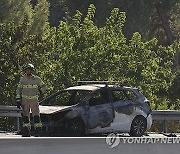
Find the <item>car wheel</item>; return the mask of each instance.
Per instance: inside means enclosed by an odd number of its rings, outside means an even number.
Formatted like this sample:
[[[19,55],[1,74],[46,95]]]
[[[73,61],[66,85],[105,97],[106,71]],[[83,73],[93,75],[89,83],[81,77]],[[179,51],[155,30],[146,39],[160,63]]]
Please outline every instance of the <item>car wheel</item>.
[[[146,119],[142,116],[139,116],[135,117],[133,121],[132,121],[130,133],[129,132],[130,136],[132,136],[139,137],[143,135],[147,128],[147,123]]]
[[[66,132],[67,136],[80,136],[84,135],[85,131],[85,126],[82,120],[78,118],[76,118],[68,120],[66,127]]]

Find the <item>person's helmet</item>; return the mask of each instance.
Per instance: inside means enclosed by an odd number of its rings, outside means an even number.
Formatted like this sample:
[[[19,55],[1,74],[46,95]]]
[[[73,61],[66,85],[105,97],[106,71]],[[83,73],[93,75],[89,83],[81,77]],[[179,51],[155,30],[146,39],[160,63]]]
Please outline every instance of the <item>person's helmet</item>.
[[[34,70],[34,65],[31,64],[27,64],[23,66],[24,71],[25,70],[28,69]]]

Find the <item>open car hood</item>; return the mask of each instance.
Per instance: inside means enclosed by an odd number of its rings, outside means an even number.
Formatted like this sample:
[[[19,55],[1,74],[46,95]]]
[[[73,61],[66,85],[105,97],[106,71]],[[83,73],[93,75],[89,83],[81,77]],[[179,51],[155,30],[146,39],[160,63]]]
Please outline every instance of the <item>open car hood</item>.
[[[41,114],[51,114],[56,112],[63,111],[70,108],[72,106],[45,106],[39,105],[40,113]]]

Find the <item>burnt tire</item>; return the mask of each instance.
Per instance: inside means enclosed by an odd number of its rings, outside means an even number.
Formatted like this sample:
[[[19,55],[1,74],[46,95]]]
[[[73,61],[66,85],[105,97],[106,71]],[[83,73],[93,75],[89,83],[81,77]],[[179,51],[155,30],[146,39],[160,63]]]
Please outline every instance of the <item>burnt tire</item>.
[[[85,127],[84,123],[81,119],[77,118],[73,118],[75,119],[71,119],[67,121],[66,128],[66,135],[69,136],[76,136],[74,137],[83,136],[85,133]]]
[[[130,136],[138,137],[143,136],[145,131],[146,131],[147,127],[147,122],[146,118],[145,118],[142,116],[136,116],[133,120],[131,125],[131,129],[129,135],[130,133]]]

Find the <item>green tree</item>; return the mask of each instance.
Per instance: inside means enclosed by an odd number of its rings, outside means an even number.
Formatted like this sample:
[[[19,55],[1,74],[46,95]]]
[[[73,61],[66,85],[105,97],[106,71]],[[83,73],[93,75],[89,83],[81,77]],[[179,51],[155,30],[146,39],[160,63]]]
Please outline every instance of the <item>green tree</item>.
[[[10,20],[11,21],[15,22],[16,25],[21,24],[25,17],[25,16],[30,20],[31,20],[33,12],[32,7],[30,3],[30,0],[1,0],[0,3],[0,21],[3,22],[7,22],[7,24]]]
[[[46,28],[48,20],[49,14],[49,7],[50,7],[48,2],[46,1],[48,0],[38,0],[38,2],[36,6],[35,6],[33,10],[32,21],[30,28],[30,34],[38,34],[42,35],[44,32]]]

